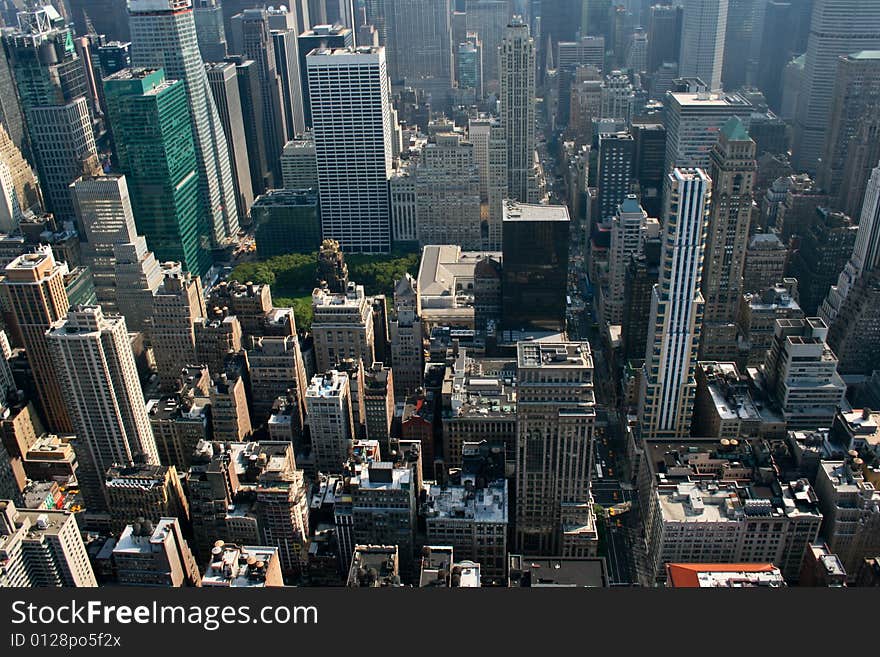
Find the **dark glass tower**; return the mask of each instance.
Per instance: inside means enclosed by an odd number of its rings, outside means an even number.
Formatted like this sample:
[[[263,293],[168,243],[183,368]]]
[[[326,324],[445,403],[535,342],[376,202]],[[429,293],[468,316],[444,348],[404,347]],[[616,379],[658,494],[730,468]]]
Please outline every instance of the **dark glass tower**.
[[[565,328],[570,219],[566,206],[529,205],[508,201],[504,208],[503,225],[503,249],[502,316],[504,329],[560,332]]]

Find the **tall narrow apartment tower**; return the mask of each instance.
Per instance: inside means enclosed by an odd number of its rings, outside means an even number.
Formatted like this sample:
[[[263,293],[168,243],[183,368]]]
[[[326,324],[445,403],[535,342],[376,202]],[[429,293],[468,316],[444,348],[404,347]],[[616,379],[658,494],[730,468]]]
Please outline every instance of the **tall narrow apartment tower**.
[[[39,247],[35,252],[20,256],[7,266],[3,283],[10,301],[13,315],[18,325],[36,382],[37,391],[49,430],[59,434],[72,432],[70,417],[62,395],[57,369],[49,351],[46,334],[52,323],[64,317],[70,308],[63,277],[68,273],[67,264],[56,262],[50,247]]]
[[[733,116],[724,126],[710,155],[713,188],[702,290],[705,301],[704,318],[701,345],[701,360],[733,361],[737,353],[735,324],[743,290],[743,277],[753,201],[753,190],[757,167],[755,158],[756,144],[749,136],[739,118]]]
[[[534,160],[536,115],[535,104],[536,85],[535,72],[535,42],[530,35],[529,26],[516,16],[507,27],[500,48],[499,74],[500,80],[501,121],[507,143],[508,199],[525,203],[537,202],[537,185]]]
[[[701,290],[701,283],[711,189],[711,179],[700,169],[676,169],[667,178],[666,207],[663,229],[664,237],[659,279],[653,290],[648,339],[639,400],[639,413],[643,438],[679,437],[689,435],[696,386],[695,375],[704,302]]]
[[[158,466],[159,458],[125,321],[121,316],[105,317],[100,306],[79,306],[71,309],[66,318],[55,322],[47,333],[50,355],[58,374],[65,405],[69,409],[75,433],[85,444],[88,461],[80,464],[80,471],[86,474],[80,481],[89,509],[102,510],[106,503],[103,484],[104,473],[113,465],[127,466],[139,462]]]

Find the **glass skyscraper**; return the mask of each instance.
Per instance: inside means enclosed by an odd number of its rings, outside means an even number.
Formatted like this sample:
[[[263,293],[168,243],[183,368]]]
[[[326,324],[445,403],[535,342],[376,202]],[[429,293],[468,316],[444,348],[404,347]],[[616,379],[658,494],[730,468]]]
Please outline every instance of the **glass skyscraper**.
[[[166,80],[163,69],[125,69],[105,78],[104,87],[108,113],[117,151],[117,167],[127,175],[138,232],[146,236],[159,261],[181,261],[189,271],[202,276],[210,266],[209,244],[202,243],[207,218],[199,195],[196,152],[184,83],[180,80]]]
[[[215,246],[222,246],[238,233],[239,227],[235,190],[226,139],[212,95],[209,90],[207,76],[197,40],[191,0],[131,0],[129,4],[131,39],[131,58],[133,67],[163,68],[168,80],[183,80],[188,99],[187,106],[191,116],[200,191],[203,203],[209,218],[207,235]]]

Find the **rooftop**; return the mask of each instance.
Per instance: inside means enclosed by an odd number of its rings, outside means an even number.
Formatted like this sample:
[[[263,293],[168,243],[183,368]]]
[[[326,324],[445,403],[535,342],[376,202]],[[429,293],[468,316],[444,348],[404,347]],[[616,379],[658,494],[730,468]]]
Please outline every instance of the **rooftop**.
[[[668,563],[667,568],[667,585],[673,588],[720,588],[783,587],[785,583],[780,570],[772,564],[710,564],[690,563],[684,564]]]
[[[159,487],[164,487],[168,473],[168,467],[159,465],[137,465],[128,467],[114,466],[107,470],[105,482],[105,487],[109,489],[114,488],[124,488],[150,490]]]
[[[750,137],[745,126],[739,117],[733,116],[722,126],[721,131],[728,141],[749,141]]]
[[[278,548],[266,546],[245,546],[227,545],[222,541],[217,541],[211,551],[211,560],[202,579],[202,586],[259,587],[265,587],[270,561],[278,559]]]
[[[18,508],[9,500],[0,500],[0,516],[11,516],[16,529],[25,529],[25,536],[37,536],[38,534],[53,535],[58,535],[72,516],[70,512],[41,509],[31,510]],[[0,550],[3,550],[3,539],[6,534],[5,522],[0,517]]]
[[[462,485],[426,484],[427,496],[423,511],[429,522],[436,519],[470,521],[480,523],[507,523],[508,517],[507,483],[504,479],[489,483],[485,488],[477,488],[475,475],[462,475]]]
[[[398,559],[398,549],[396,545],[390,546],[356,545],[348,578],[348,587],[377,587],[400,586]]]
[[[173,531],[173,527],[176,522],[176,518],[162,518],[155,526],[149,521],[127,525],[120,536],[112,553],[129,555],[142,554],[147,554],[161,550],[168,533]]]
[[[866,481],[861,469],[863,465],[861,458],[856,457],[843,461],[826,460],[821,462],[819,470],[821,479],[822,473],[828,479],[836,493],[841,496],[860,495],[864,498],[864,503],[873,504],[875,512],[880,513],[880,491],[875,488],[872,482]]]
[[[528,557],[510,553],[508,557],[509,567],[509,587],[584,587],[607,588],[609,584],[606,563],[603,558],[586,558],[582,559],[546,557],[542,556]]]
[[[593,364],[589,342],[519,342],[517,346],[518,356],[517,365],[520,369],[529,368],[592,368]]]
[[[501,261],[501,254],[497,252],[472,252],[462,251],[458,245],[427,245],[423,249],[421,262],[417,278],[417,288],[426,308],[439,304],[439,300],[433,303],[425,300],[432,298],[446,298],[444,305],[464,305],[468,300],[461,298],[466,295],[469,284],[473,284],[475,269],[478,262],[487,257]]]
[[[685,481],[661,487],[656,492],[664,523],[738,523],[747,518],[762,517],[793,517],[803,515],[821,516],[818,510],[818,499],[808,481],[803,479],[781,486],[776,490],[770,487],[749,484],[744,486],[732,482],[717,480]]]
[[[723,108],[735,106],[751,109],[751,105],[743,98],[739,94],[723,93],[695,92],[675,92],[669,94],[676,104],[685,108],[693,108],[708,107]]]
[[[372,462],[355,466],[355,473],[350,480],[352,487],[356,487],[362,490],[410,490],[413,485],[413,476],[412,469],[408,467],[397,467],[389,462]]]
[[[310,65],[313,63],[321,63],[320,60],[327,60],[341,58],[363,56],[375,56],[383,54],[385,50],[383,46],[362,46],[356,47],[333,48],[323,47],[316,48],[307,54],[307,59],[311,60]]]
[[[525,221],[532,222],[536,221],[569,222],[570,218],[567,206],[563,205],[526,204],[511,200],[506,200],[504,206],[503,221]]]
[[[255,199],[252,207],[288,207],[311,206],[317,206],[318,202],[317,192],[313,190],[273,189],[266,192]]]
[[[343,372],[332,370],[324,374],[319,374],[314,376],[306,392],[306,398],[331,398],[338,397],[342,395],[348,381],[348,375]]]
[[[863,50],[851,54],[847,56],[848,59],[857,60],[880,60],[880,50]]]

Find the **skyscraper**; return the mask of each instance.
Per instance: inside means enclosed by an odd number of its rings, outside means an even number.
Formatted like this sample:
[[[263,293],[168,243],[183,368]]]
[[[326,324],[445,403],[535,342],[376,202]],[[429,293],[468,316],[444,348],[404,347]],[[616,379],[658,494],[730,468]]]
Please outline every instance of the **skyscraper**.
[[[654,287],[644,368],[642,374],[639,409],[643,438],[689,436],[696,385],[695,374],[704,301],[700,289],[712,182],[701,169],[676,169],[667,177],[666,208],[663,224],[664,238],[659,281]]]
[[[499,58],[495,55],[504,37],[506,23],[511,17],[510,3],[506,0],[467,0],[465,7],[466,16],[465,20],[467,32],[474,32],[478,34],[487,55],[484,61],[484,71],[485,79],[491,88],[499,78]]]
[[[260,457],[267,465],[259,477],[256,489],[256,504],[258,521],[262,539],[266,545],[278,546],[281,568],[287,574],[300,575],[305,565],[309,532],[309,490],[302,470],[297,469],[291,442],[277,442],[261,441],[260,446]]]
[[[163,281],[155,296],[153,304],[153,318],[150,334],[160,382],[164,390],[171,392],[178,388],[182,368],[197,362],[195,347],[194,325],[197,320],[206,316],[206,311],[202,286],[199,278],[181,271],[178,265],[170,265],[163,269]]]
[[[307,55],[317,48],[325,48],[330,49],[354,47],[354,35],[352,30],[339,25],[329,25],[317,24],[311,29],[305,31],[298,36],[298,48],[299,66],[305,124],[308,128],[312,126],[311,105],[309,93],[309,80],[307,63],[306,59]]]
[[[739,117],[747,129],[754,106],[738,94],[682,93],[672,93],[667,96],[664,123],[667,132],[666,139],[666,174],[677,168],[701,168],[707,171],[710,165],[710,152],[718,137],[718,131],[733,116]]]
[[[578,529],[591,526],[592,518],[590,487],[592,443],[596,417],[593,384],[593,362],[589,343],[565,342],[520,342],[517,346],[517,434],[516,462],[517,482],[516,517],[516,547],[524,553],[535,555],[549,554],[564,555],[570,526],[565,526],[566,510],[586,506],[587,518],[577,525]]]
[[[474,158],[474,145],[461,139],[461,135],[453,133],[440,133],[423,149],[420,164],[415,171],[417,187],[416,194],[418,239],[421,245],[436,244],[456,244],[465,249],[478,250],[482,247],[479,187],[479,173]]]
[[[542,36],[551,37],[553,45],[563,42],[575,40],[581,27],[581,11],[584,4],[583,0],[554,0],[542,3],[540,11],[541,15],[541,24]]]
[[[296,11],[286,11],[283,6],[278,8],[269,7],[267,11],[270,33],[274,43],[276,70],[280,78],[285,121],[286,138],[287,142],[306,130],[303,103],[301,78],[306,72],[300,70],[300,56],[298,46],[298,38],[304,27],[297,22]]]
[[[236,64],[221,61],[221,62],[206,64],[206,71],[211,90],[226,137],[238,205],[238,215],[243,218],[249,211],[254,199],[254,195],[251,180],[248,148]]]
[[[280,157],[283,147],[287,140],[286,129],[286,118],[282,104],[282,81],[276,69],[275,44],[269,30],[267,10],[263,9],[248,9],[232,18],[232,29],[235,36],[234,44],[239,53],[256,63],[260,81],[259,108],[262,113],[262,125],[267,159],[272,177],[269,183],[271,189],[281,184]]]
[[[757,166],[755,159],[756,146],[739,119],[734,116],[725,124],[711,153],[712,200],[702,285],[702,291],[705,302],[701,343],[701,360],[732,361],[736,355],[736,318],[743,289],[743,275],[753,202],[753,189]]]
[[[83,177],[74,182],[71,187],[80,226],[87,240],[82,248],[86,263],[91,267],[98,302],[108,314],[122,314],[126,319],[127,327],[133,331],[144,331],[152,314],[153,295],[161,283],[162,278],[161,267],[153,253],[148,249],[146,239],[137,233],[125,175]]]
[[[839,58],[836,71],[829,119],[818,180],[821,187],[833,197],[838,195],[842,186],[856,185],[859,181],[843,179],[851,144],[857,139],[860,126],[875,112],[880,102],[880,50],[853,52]]]
[[[681,36],[683,11],[681,6],[659,4],[651,7],[648,28],[648,39],[647,72],[652,75],[665,63],[678,63],[681,44]]]
[[[102,482],[104,475],[111,465],[131,465],[142,458],[146,464],[159,465],[159,459],[124,318],[120,317],[105,317],[99,306],[85,306],[71,309],[66,318],[53,323],[46,336],[53,365],[57,369],[65,405],[69,409],[76,434],[86,443],[89,462],[80,462],[80,471],[86,474],[81,482],[89,509],[103,510],[106,503]]]
[[[641,197],[640,202],[651,217],[660,217],[662,210],[662,196],[665,176],[664,169],[666,142],[666,129],[661,123],[655,120],[649,120],[645,123],[634,123],[631,130],[635,144],[634,176],[638,183]]]
[[[205,211],[199,191],[197,150],[187,105],[186,84],[181,80],[169,80],[162,69],[124,69],[105,79],[105,95],[116,147],[118,169],[127,175],[138,232],[147,236],[159,259],[183,262],[188,270],[202,276],[209,267],[210,229],[204,229]]]
[[[305,393],[305,402],[310,424],[316,466],[319,471],[327,473],[340,473],[348,459],[354,439],[354,430],[349,377],[346,373],[331,370],[313,378]]]
[[[4,217],[4,221],[8,221],[15,226],[6,232],[14,232],[24,214],[28,211],[39,213],[42,207],[42,196],[39,182],[30,166],[5,129],[0,124],[0,170],[2,170],[2,199],[7,207],[8,217]]]
[[[728,90],[736,90],[744,87],[753,74],[752,68],[757,64],[761,31],[763,27],[764,6],[768,0],[728,0],[728,7],[723,57],[722,79],[723,87]]]
[[[69,301],[65,290],[64,277],[68,271],[67,264],[56,262],[49,246],[40,248],[35,252],[18,257],[6,267],[4,285],[10,300],[12,313],[23,341],[34,376],[38,395],[48,427],[52,431],[60,434],[72,432],[72,426],[67,406],[62,395],[57,365],[50,353],[45,333],[54,322],[64,317],[69,309]]]
[[[839,358],[839,372],[844,373],[870,373],[880,357],[880,336],[877,313],[880,308],[880,278],[877,271],[880,266],[880,165],[873,170],[865,197],[852,256],[839,276],[837,285],[831,287],[819,310],[819,315],[829,328],[827,343]]]
[[[326,19],[322,22],[340,24],[354,30],[356,26],[357,17],[356,12],[356,8],[359,3],[355,0],[322,0],[325,8]],[[388,0],[385,0],[387,5]]]
[[[389,252],[391,244],[388,180],[391,175],[393,130],[389,79],[386,71],[385,50],[382,46],[381,47],[316,50],[307,56],[312,118],[318,171],[322,230],[324,238],[337,239],[346,251],[373,253]]]
[[[792,1],[768,0],[764,13],[764,20],[758,62],[757,86],[764,94],[770,109],[777,113],[781,110],[782,94],[782,73],[785,66],[791,59],[793,48],[793,35],[788,27],[793,16]]]
[[[880,4],[872,2],[855,2],[851,0],[814,0],[800,98],[795,118],[792,163],[795,170],[805,170],[812,173],[817,169],[829,123],[839,57],[860,51],[880,49]]]
[[[526,205],[507,200],[504,209],[503,225],[502,314],[504,328],[512,330],[531,330],[559,332],[565,330],[567,276],[568,272],[570,217],[566,206]]]
[[[608,221],[617,215],[618,208],[630,191],[635,154],[635,147],[633,137],[627,132],[605,134],[599,135],[599,152],[597,177],[598,195],[598,221]]]
[[[207,216],[213,245],[222,245],[237,234],[239,227],[234,185],[226,140],[208,84],[201,55],[198,47],[190,0],[131,0],[129,4],[132,51],[132,65],[138,67],[162,68],[169,80],[183,81],[188,100],[187,106],[191,117],[201,200]]]
[[[476,33],[471,33],[464,42],[460,42],[457,46],[455,78],[460,89],[471,89],[477,98],[483,98],[483,47]]]
[[[389,76],[394,83],[404,79],[408,85],[420,86],[425,80],[435,80],[438,85],[452,86],[452,54],[451,11],[450,0],[385,0],[384,5],[386,27]]]
[[[813,210],[811,224],[805,227],[799,235],[799,248],[790,259],[787,270],[788,275],[798,279],[799,304],[808,318],[816,316],[831,286],[835,284],[853,253],[858,232],[858,228],[852,218],[840,212],[828,210],[825,206]]]
[[[224,24],[223,9],[219,0],[194,0],[193,7],[193,15],[198,45],[202,58],[206,62],[221,62],[227,55],[228,50]]]
[[[244,141],[247,151],[247,157],[250,170],[251,188],[255,197],[270,188],[271,176],[263,126],[263,117],[259,71],[257,63],[239,55],[229,55],[225,61],[235,65],[244,130]]]
[[[74,514],[65,511],[38,509],[18,509],[10,500],[0,500],[0,551],[4,556],[3,568],[0,572],[0,587],[97,587],[97,582]]]
[[[23,150],[27,145],[25,121],[21,107],[19,103],[13,73],[10,67],[10,62],[7,54],[0,46],[0,123],[14,144],[19,150]]]
[[[197,563],[186,541],[183,537],[179,519],[175,517],[162,517],[154,527],[153,522],[147,522],[127,525],[120,536],[113,550],[113,560],[116,570],[118,583],[123,586],[163,586],[168,587],[199,586],[201,579]]]
[[[722,73],[725,38],[727,26],[728,0],[684,0],[682,4],[684,9],[683,16],[679,65],[679,74],[683,77],[697,77],[707,84],[710,90],[720,90],[722,83],[721,77]]]
[[[25,116],[31,146],[41,181],[47,209],[59,220],[74,220],[75,212],[69,189],[70,183],[85,172],[92,172],[97,165],[96,150],[89,107],[89,93],[84,67],[74,48],[71,31],[54,8],[49,6],[18,14],[19,28],[4,35],[3,42],[14,76],[22,110]]]
[[[68,0],[67,4],[70,9],[69,20],[83,32],[86,25],[85,16],[90,20],[98,34],[106,35],[107,39],[125,41],[129,40],[129,27],[125,0]]]
[[[638,197],[631,194],[626,196],[618,207],[618,211],[612,222],[610,251],[609,256],[609,291],[603,307],[606,322],[611,325],[621,325],[624,311],[624,298],[627,268],[632,256],[640,253],[644,242],[647,219],[647,214],[638,201]]]
[[[534,168],[536,107],[535,98],[535,44],[529,33],[529,27],[516,16],[507,27],[500,48],[500,83],[501,121],[507,143],[508,198],[524,203],[537,202],[537,183]]]
[[[419,389],[423,383],[424,363],[423,330],[421,319],[421,310],[417,280],[407,273],[395,283],[394,300],[395,317],[390,321],[390,349],[394,366],[394,378],[395,394],[403,398]]]

